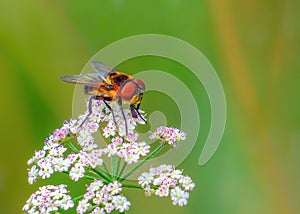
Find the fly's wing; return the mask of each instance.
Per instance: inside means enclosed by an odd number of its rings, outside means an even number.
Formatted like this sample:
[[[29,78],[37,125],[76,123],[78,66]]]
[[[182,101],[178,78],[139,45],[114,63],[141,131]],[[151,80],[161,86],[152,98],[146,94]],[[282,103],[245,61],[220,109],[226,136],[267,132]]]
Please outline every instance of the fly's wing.
[[[92,86],[97,87],[103,82],[105,82],[105,78],[102,74],[98,72],[93,72],[95,73],[90,73],[74,75],[60,76],[61,80],[70,83],[84,85]]]
[[[120,72],[119,71],[112,67],[104,63],[96,61],[91,61],[91,65],[94,70],[98,73],[102,75],[101,76],[105,77],[109,74],[114,73]]]
[[[104,77],[105,75],[105,82],[110,85],[114,85],[116,87],[115,89],[119,88],[128,78],[133,78],[126,74],[125,74],[110,66],[101,62],[96,61],[92,61],[91,64],[91,65],[95,71]]]
[[[112,84],[110,78],[106,78],[109,76],[114,75],[121,72],[118,71],[112,67],[101,62],[95,61],[91,61],[91,65],[95,72],[83,74],[73,75],[61,76],[61,80],[62,80],[69,83],[84,85],[90,86],[97,87],[104,83],[108,84]]]

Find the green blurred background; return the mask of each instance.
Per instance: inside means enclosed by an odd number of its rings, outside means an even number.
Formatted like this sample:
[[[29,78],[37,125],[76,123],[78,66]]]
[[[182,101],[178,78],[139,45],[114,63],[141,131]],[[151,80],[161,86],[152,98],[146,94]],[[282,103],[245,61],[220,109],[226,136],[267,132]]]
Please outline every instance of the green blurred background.
[[[42,147],[44,138],[72,114],[72,103],[73,87],[62,83],[59,79],[61,75],[81,72],[82,68],[95,53],[106,45],[125,37],[148,33],[163,34],[177,37],[188,42],[198,48],[208,58],[215,68],[224,86],[228,107],[227,124],[222,143],[215,155],[206,165],[200,167],[197,163],[210,125],[210,111],[207,97],[200,83],[189,73],[179,78],[195,93],[201,116],[201,129],[197,144],[190,155],[178,168],[185,168],[184,173],[191,175],[197,184],[190,196],[189,204],[182,208],[172,206],[169,198],[163,199],[155,197],[145,198],[140,191],[125,192],[132,203],[130,213],[300,213],[300,174],[299,170],[300,156],[300,101],[299,97],[300,85],[300,45],[299,1],[230,1],[226,0],[212,1],[155,0],[151,1],[98,0],[82,1],[74,0],[56,1],[19,1],[13,0],[0,2],[0,31],[1,109],[0,194],[0,213],[21,213],[21,208],[31,193],[43,184],[67,182],[66,176],[54,176],[52,180],[40,181],[34,185],[28,185],[27,180],[26,162],[32,155],[34,150]],[[164,59],[152,57],[141,57],[122,64],[119,68],[131,74],[147,69],[182,70],[182,66]],[[157,102],[157,96],[148,94],[143,104],[144,109],[151,111],[155,108],[168,111],[162,101],[171,102],[161,95],[161,101]],[[84,182],[80,182],[81,187],[77,191],[84,189]]]

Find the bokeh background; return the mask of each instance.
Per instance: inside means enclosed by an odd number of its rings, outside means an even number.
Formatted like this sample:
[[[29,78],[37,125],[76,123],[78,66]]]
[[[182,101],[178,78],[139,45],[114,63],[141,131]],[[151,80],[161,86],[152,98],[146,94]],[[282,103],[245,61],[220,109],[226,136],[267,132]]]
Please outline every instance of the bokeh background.
[[[175,62],[156,57],[140,57],[121,64],[119,68],[130,74],[149,69],[164,70],[179,76],[196,97],[201,117],[201,129],[197,143],[189,157],[179,166],[196,181],[197,186],[191,194],[188,206],[180,208],[172,206],[169,198],[165,199],[155,197],[145,198],[142,193],[136,190],[125,193],[133,203],[129,213],[292,213],[300,213],[300,154],[300,101],[299,97],[300,85],[300,45],[299,1],[231,1],[227,0],[211,1],[156,0],[150,1],[99,0],[81,1],[77,0],[27,1],[0,1],[0,41],[1,101],[0,198],[0,213],[21,213],[21,208],[31,193],[44,184],[67,182],[66,176],[54,176],[52,180],[40,181],[33,185],[27,183],[26,161],[32,156],[34,150],[42,147],[44,138],[72,114],[72,104],[73,86],[62,83],[59,79],[61,75],[81,72],[82,68],[95,53],[106,45],[125,37],[148,33],[163,34],[177,37],[188,42],[198,48],[210,61],[216,69],[225,90],[228,108],[227,125],[221,145],[211,160],[204,166],[198,166],[198,159],[210,126],[210,111],[208,99],[199,81],[195,80],[192,74]],[[143,108],[148,111],[160,109],[165,112],[170,122],[178,123],[167,111],[176,111],[176,105],[163,94],[150,93],[144,99]],[[78,183],[77,191],[84,190],[84,181]],[[71,184],[70,189],[76,187]]]

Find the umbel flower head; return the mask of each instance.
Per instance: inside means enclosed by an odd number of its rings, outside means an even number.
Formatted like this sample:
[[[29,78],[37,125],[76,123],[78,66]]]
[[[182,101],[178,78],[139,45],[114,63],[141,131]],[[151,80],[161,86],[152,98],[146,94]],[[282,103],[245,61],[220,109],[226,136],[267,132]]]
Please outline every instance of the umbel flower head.
[[[58,211],[60,209],[66,210],[74,206],[74,203],[70,196],[67,194],[68,192],[66,188],[66,185],[57,185],[59,186],[47,185],[49,186],[44,186],[39,188],[39,190],[32,194],[28,200],[23,208],[23,210],[28,212],[29,213],[49,213],[54,211]]]
[[[146,195],[149,196],[153,194],[160,197],[165,197],[170,196],[173,205],[182,206],[188,204],[189,193],[195,185],[190,177],[182,174],[182,171],[177,169],[173,166],[163,164],[160,166],[150,168],[148,172],[143,172],[138,179],[135,184],[125,182],[127,178],[146,162],[157,154],[166,146],[173,148],[181,141],[186,140],[186,133],[176,128],[162,126],[150,134],[150,139],[160,141],[159,147],[151,149],[147,142],[139,140],[139,135],[135,131],[137,124],[144,124],[144,120],[137,118],[132,118],[131,114],[129,110],[124,110],[127,126],[127,136],[122,113],[115,110],[114,117],[111,112],[103,102],[96,100],[92,100],[92,113],[87,118],[88,110],[76,120],[65,121],[62,127],[56,130],[46,138],[42,149],[35,151],[33,156],[28,161],[28,181],[31,185],[39,179],[46,179],[50,177],[55,173],[63,173],[68,174],[69,178],[75,182],[81,179],[85,179],[87,186],[86,192],[79,196],[71,197],[71,193],[64,184],[56,186],[49,185],[41,187],[29,197],[22,210],[28,213],[49,213],[60,212],[76,206],[76,213],[110,213],[114,211],[122,213],[130,209],[131,203],[121,192],[123,188],[133,188],[144,190]],[[109,141],[106,146],[100,147],[95,141],[95,134],[100,131]],[[106,162],[107,158],[111,159],[110,168]],[[130,169],[126,170],[126,165],[133,165]]]

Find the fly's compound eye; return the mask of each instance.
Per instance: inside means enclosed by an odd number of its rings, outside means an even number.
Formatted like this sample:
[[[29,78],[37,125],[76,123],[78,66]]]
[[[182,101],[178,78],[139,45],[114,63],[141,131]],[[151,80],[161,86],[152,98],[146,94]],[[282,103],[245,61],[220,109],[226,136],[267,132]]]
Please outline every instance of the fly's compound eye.
[[[123,85],[122,90],[121,88],[120,94],[123,99],[129,101],[127,100],[131,100],[134,95],[135,95],[137,87],[135,83],[131,81]]]
[[[135,81],[137,85],[138,88],[143,91],[145,90],[145,85],[143,81],[139,79],[135,79]]]

